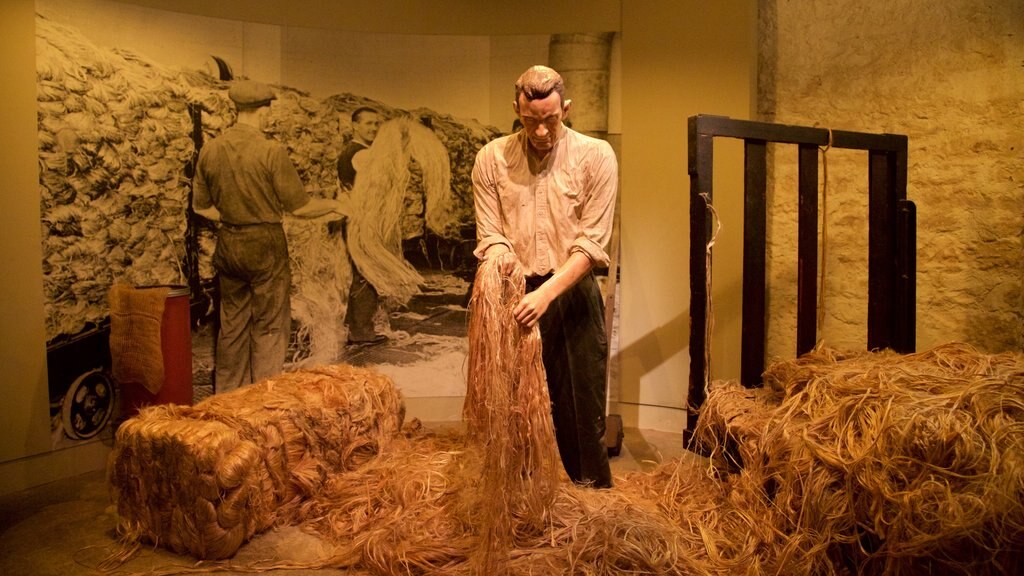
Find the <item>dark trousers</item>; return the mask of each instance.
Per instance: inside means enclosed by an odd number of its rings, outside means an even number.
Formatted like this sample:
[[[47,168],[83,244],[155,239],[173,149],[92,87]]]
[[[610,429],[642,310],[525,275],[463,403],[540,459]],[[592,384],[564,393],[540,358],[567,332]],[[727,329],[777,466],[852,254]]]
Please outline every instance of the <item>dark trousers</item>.
[[[605,428],[608,342],[604,324],[604,308],[600,290],[592,273],[554,300],[539,322],[542,343],[543,359],[551,401],[556,440],[563,465],[570,478],[577,483],[589,483],[599,488],[611,487],[611,475],[605,438]],[[528,280],[527,291],[539,285]]]
[[[290,292],[291,276],[286,237],[280,224],[234,226],[225,224],[220,228],[213,263],[218,272],[220,292],[220,325],[217,342],[215,374],[217,392],[224,392],[278,374],[282,371],[290,335]]]
[[[379,304],[379,295],[376,290],[359,271],[357,265],[349,256],[352,274],[344,322],[348,330],[348,341],[353,342],[372,341],[377,335],[374,320]],[[340,234],[347,245],[348,239],[348,230],[347,221],[329,222],[328,229],[331,234]]]
[[[371,340],[376,336],[376,330],[374,320],[379,304],[379,296],[376,290],[361,274],[353,261],[352,266],[352,276],[345,319],[345,323],[348,328],[348,340],[355,342]]]

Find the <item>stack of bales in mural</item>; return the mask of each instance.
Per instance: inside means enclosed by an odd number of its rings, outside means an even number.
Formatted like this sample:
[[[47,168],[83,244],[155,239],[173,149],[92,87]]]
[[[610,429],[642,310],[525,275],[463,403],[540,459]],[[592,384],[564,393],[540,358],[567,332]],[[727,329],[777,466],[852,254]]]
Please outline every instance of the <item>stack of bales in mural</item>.
[[[206,86],[189,84],[184,75],[170,72],[124,52],[98,50],[72,31],[37,17],[37,52],[40,191],[43,228],[43,263],[47,338],[75,332],[107,315],[106,294],[115,280],[137,285],[185,283],[183,269],[188,190],[185,167],[193,155],[188,102],[213,102],[211,81]]]
[[[39,112],[39,154],[47,339],[76,332],[107,317],[106,293],[115,281],[133,285],[186,284],[197,275],[204,292],[211,287],[214,273],[210,261],[215,241],[214,227],[196,217],[189,226],[190,165],[200,145],[234,122],[234,110],[227,97],[229,83],[196,71],[172,69],[123,50],[99,48],[73,30],[37,16],[37,64]],[[372,105],[386,118],[374,151],[377,180],[356,184],[368,190],[362,197],[386,203],[357,202],[353,209],[377,222],[366,243],[381,267],[366,276],[376,275],[382,294],[394,305],[406,304],[423,281],[402,255],[403,243],[417,243],[430,236],[453,248],[472,239],[472,191],[469,171],[476,151],[498,132],[472,121],[460,121],[427,109],[407,111],[346,93],[317,100],[292,87],[280,87],[266,133],[286,146],[311,196],[332,197],[338,192],[336,159],[350,130],[349,114],[358,106]],[[293,314],[299,345],[290,361],[330,360],[338,352],[350,275],[345,243],[320,220],[286,219],[293,269]],[[451,269],[450,254],[431,253],[429,265]]]

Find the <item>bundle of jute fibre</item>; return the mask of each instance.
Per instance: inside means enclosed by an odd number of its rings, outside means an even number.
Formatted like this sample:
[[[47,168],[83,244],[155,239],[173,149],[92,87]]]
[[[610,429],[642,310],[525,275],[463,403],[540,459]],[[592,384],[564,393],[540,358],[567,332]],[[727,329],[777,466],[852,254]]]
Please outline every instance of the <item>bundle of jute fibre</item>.
[[[694,435],[692,449],[709,457],[717,467],[728,470],[742,467],[744,463],[760,457],[759,434],[772,418],[774,409],[781,399],[781,395],[765,387],[749,388],[734,380],[720,380],[711,382],[707,399],[702,406],[697,428]]]
[[[523,531],[540,533],[549,522],[550,511],[560,479],[561,467],[554,435],[549,396],[542,361],[539,329],[522,327],[511,312],[525,294],[525,277],[518,264],[510,274],[503,274],[496,259],[482,261],[476,274],[470,306],[467,392],[463,412],[467,427],[467,442],[479,445],[484,456],[482,475],[482,541],[478,559],[485,573],[497,573],[506,558],[515,533]]]
[[[303,505],[321,489],[331,475],[363,465],[390,444],[403,423],[402,399],[389,377],[365,368],[337,364],[283,374],[225,394],[215,395],[193,406],[164,405],[147,407],[119,427],[109,466],[109,480],[120,518],[120,529],[128,542],[148,541],[202,559],[228,558],[254,534],[276,524],[297,521]]]
[[[430,129],[409,117],[403,116],[387,122],[382,126],[372,146],[367,150],[351,193],[352,212],[349,216],[348,248],[356,267],[382,297],[395,306],[405,306],[425,281],[418,271],[404,258],[402,249],[403,231],[402,219],[410,177],[410,162],[415,160],[424,177],[425,193],[428,200],[450,197],[450,167],[447,152]],[[445,205],[440,201],[427,203],[432,212]]]
[[[949,344],[921,353],[902,355],[891,352],[845,354],[821,348],[795,361],[775,364],[764,373],[765,386],[784,393],[764,423],[743,433],[757,442],[756,456],[744,457],[744,471],[726,480],[747,513],[776,528],[764,543],[774,554],[763,563],[771,571],[830,574],[854,572],[860,574],[1014,574],[1024,562],[1024,356],[1017,354],[983,354],[964,344]],[[713,389],[707,401],[717,401]]]

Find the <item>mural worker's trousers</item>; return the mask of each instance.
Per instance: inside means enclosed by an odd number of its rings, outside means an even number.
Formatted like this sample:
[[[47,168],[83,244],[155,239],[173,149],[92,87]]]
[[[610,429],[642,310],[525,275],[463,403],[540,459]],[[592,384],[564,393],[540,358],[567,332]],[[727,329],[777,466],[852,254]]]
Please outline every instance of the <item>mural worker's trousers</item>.
[[[345,319],[345,323],[348,329],[348,339],[350,343],[371,342],[379,338],[377,333],[374,319],[379,306],[379,296],[375,288],[361,274],[353,261],[351,266],[352,272],[352,281],[350,287]]]
[[[290,335],[290,289],[291,277],[287,241],[280,223],[237,226],[223,223],[219,231],[213,263],[218,272],[220,295],[220,327],[216,346],[215,389],[219,394],[278,374],[282,371]]]
[[[611,487],[611,475],[605,436],[608,343],[604,320],[604,308],[600,290],[593,274],[589,274],[552,302],[539,322],[542,344],[542,354],[551,401],[556,440],[563,466],[573,482],[601,488]],[[527,278],[527,292],[536,289],[547,277]]]

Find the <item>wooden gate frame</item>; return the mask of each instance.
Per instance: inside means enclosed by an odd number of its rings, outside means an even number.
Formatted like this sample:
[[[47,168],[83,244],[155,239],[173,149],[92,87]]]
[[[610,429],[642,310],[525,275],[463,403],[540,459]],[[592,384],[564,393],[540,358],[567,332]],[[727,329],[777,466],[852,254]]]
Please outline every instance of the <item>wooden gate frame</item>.
[[[768,143],[798,145],[798,233],[797,356],[810,352],[816,344],[818,253],[818,147],[866,150],[868,154],[868,244],[869,250],[867,343],[868,350],[891,349],[902,354],[915,351],[916,206],[906,198],[907,178],[907,137],[903,135],[865,133],[739,120],[721,116],[698,115],[688,118],[688,169],[690,177],[690,378],[688,399],[687,432],[693,432],[709,379],[709,361],[705,358],[707,326],[708,243],[712,235],[713,173],[713,143],[717,136],[744,140],[744,201],[741,381],[747,387],[760,385],[765,363],[766,315],[765,303],[767,154]]]

